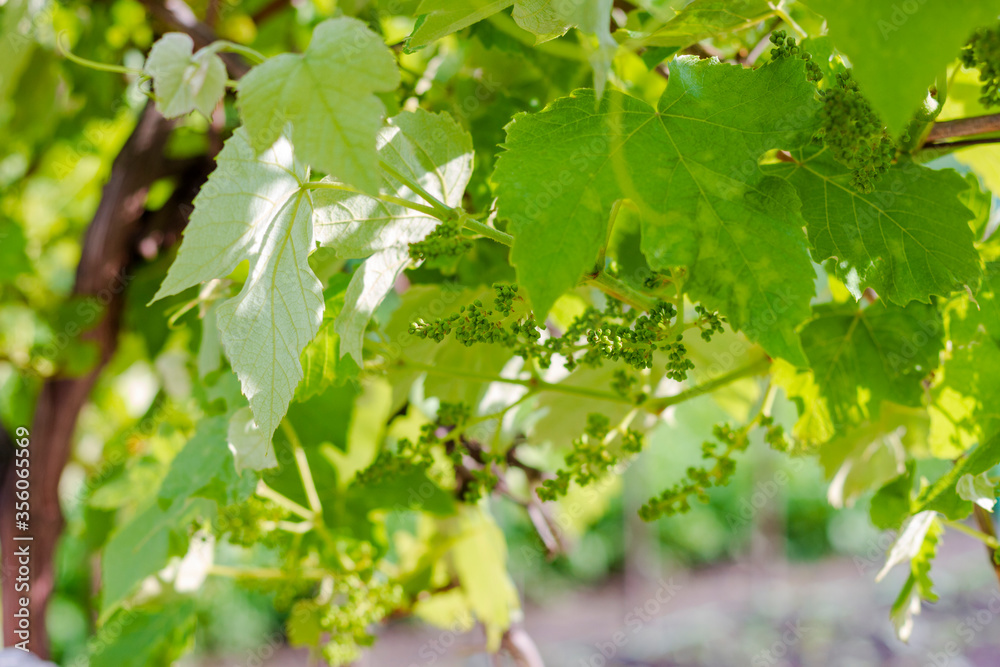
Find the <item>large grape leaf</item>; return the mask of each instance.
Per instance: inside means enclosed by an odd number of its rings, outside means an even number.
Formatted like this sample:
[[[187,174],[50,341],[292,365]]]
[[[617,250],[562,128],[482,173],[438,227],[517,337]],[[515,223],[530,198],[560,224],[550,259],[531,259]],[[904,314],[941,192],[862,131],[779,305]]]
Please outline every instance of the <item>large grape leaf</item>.
[[[193,52],[194,43],[191,37],[182,33],[167,33],[153,45],[144,69],[152,79],[157,109],[167,118],[177,117],[196,109],[208,118],[224,94],[227,77],[225,64],[215,52],[207,47]]]
[[[684,47],[705,38],[750,27],[757,24],[775,14],[774,4],[765,0],[695,0],[676,13],[673,18],[647,34],[637,34],[633,36],[644,45],[651,46]]]
[[[315,230],[317,241],[346,259],[367,259],[355,273],[347,289],[344,306],[334,325],[340,337],[340,355],[351,355],[360,364],[364,330],[373,312],[393,286],[398,276],[411,262],[407,246],[425,237],[439,223],[436,218],[400,205],[357,194],[334,190],[321,190],[316,192],[318,209]],[[406,179],[418,184],[431,195],[449,206],[459,206],[472,171],[473,157],[471,137],[449,115],[420,111],[397,114],[378,134],[378,157]],[[382,180],[382,190],[396,197],[427,205],[416,192],[386,173]]]
[[[803,61],[787,59],[753,70],[685,57],[672,62],[670,81],[657,109],[621,93],[608,93],[598,107],[592,91],[579,91],[534,115],[519,115],[509,126],[505,152],[500,156],[495,173],[501,215],[509,219],[515,239],[511,259],[538,315],[546,314],[558,296],[578,282],[592,268],[605,237],[612,203],[630,198],[642,211],[642,249],[654,269],[689,266],[688,294],[727,315],[732,324],[776,354],[798,363],[806,363],[793,328],[807,317],[814,274],[793,188],[761,172],[756,161],[769,148],[796,148],[808,141],[815,128],[815,91],[805,78]]]
[[[937,367],[939,353],[942,348],[943,327],[937,309],[932,306],[914,302],[905,307],[876,303],[860,310],[853,304],[828,304],[815,307],[816,316],[802,329],[801,338],[818,386],[838,430],[847,425],[878,416],[883,399],[907,406],[920,406],[923,395],[922,379]]]
[[[893,135],[899,134],[924,100],[928,88],[954,59],[975,28],[994,23],[1000,13],[1000,2],[993,0],[964,3],[960,6],[948,0],[925,0],[906,2],[898,0],[805,0],[807,4],[826,18],[829,34],[837,48],[851,59],[854,77]]]
[[[241,383],[263,437],[268,441],[282,418],[302,376],[300,354],[319,329],[324,307],[322,287],[306,261],[313,246],[312,192],[299,187],[306,177],[305,168],[293,158],[291,143],[282,137],[259,158],[248,140],[247,132],[241,128],[227,141],[217,160],[218,165],[194,201],[195,207],[176,258],[154,299],[165,297],[205,281],[226,276],[244,259],[250,262],[249,276],[238,295],[218,306],[217,317],[223,347]]]
[[[796,187],[816,260],[836,259],[836,273],[857,299],[870,286],[884,299],[902,305],[914,300],[928,302],[931,295],[946,295],[976,281],[980,272],[973,234],[969,224],[974,215],[959,199],[970,185],[953,170],[932,170],[905,160],[893,166],[870,194],[862,194],[851,186],[851,172],[825,152],[808,155],[796,154],[797,161],[770,168],[766,172],[781,175]]]
[[[373,192],[378,189],[375,138],[384,117],[384,106],[374,93],[394,91],[399,83],[399,73],[392,53],[373,32],[357,19],[341,17],[323,22],[315,29],[311,43],[303,54],[281,54],[256,67],[241,80],[238,88],[240,108],[251,144],[259,152],[271,146],[290,120],[293,127],[291,137],[301,158],[312,166],[334,176],[339,180]]]

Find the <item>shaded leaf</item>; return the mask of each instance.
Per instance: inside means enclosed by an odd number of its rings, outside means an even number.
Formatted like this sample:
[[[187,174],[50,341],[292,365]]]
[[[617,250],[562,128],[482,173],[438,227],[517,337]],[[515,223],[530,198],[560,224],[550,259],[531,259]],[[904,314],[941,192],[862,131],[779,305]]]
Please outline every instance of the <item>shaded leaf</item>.
[[[212,48],[207,47],[194,52],[194,42],[188,34],[174,32],[165,34],[152,46],[144,70],[152,79],[157,108],[166,118],[173,118],[197,110],[209,119],[215,107],[224,95],[227,76],[225,64]]]

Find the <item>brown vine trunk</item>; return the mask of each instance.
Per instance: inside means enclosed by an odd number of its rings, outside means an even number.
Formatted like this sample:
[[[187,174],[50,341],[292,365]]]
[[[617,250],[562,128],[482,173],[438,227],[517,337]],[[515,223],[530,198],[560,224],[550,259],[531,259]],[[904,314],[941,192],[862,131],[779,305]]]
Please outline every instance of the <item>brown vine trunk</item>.
[[[0,469],[0,549],[4,584],[2,593],[4,645],[13,645],[17,640],[11,621],[21,594],[9,584],[17,566],[12,547],[14,534],[31,535],[30,598],[31,637],[28,648],[44,658],[50,654],[44,616],[54,583],[54,554],[64,524],[58,494],[60,476],[69,458],[77,419],[95,382],[116,349],[126,289],[136,262],[151,258],[178,239],[194,197],[214,165],[214,155],[178,164],[165,159],[164,149],[174,123],[164,118],[149,102],[132,133],[114,162],[97,211],[85,234],[73,294],[97,299],[103,309],[96,324],[80,337],[95,342],[100,352],[98,364],[85,376],[46,380],[39,397],[31,429],[31,508],[28,532],[16,531],[13,495],[16,470],[12,464]],[[211,28],[199,21],[183,0],[141,0],[151,14],[175,30],[186,32],[199,48],[217,39]],[[155,181],[169,175],[181,175],[174,194],[156,214],[144,211],[148,190]],[[221,53],[231,78],[239,79],[250,69],[246,62],[234,53]],[[21,425],[8,425],[13,431]]]
[[[100,203],[84,239],[73,294],[96,300],[88,309],[77,309],[78,320],[67,325],[63,333],[71,339],[76,335],[71,328],[88,329],[79,337],[96,343],[100,353],[98,364],[81,377],[55,377],[43,383],[30,432],[30,515],[28,531],[16,529],[14,517],[14,497],[15,467],[8,465],[0,489],[0,532],[4,577],[3,597],[5,645],[19,642],[12,621],[19,597],[26,595],[9,584],[18,567],[13,548],[15,535],[33,538],[16,544],[28,544],[30,555],[30,637],[27,648],[46,658],[49,650],[44,620],[47,602],[54,583],[54,554],[63,524],[58,492],[61,474],[69,457],[77,418],[101,370],[115,351],[126,286],[129,282],[135,244],[141,233],[147,192],[154,181],[169,172],[163,150],[173,124],[162,117],[151,104],[146,107],[133,132],[115,160]],[[90,329],[93,307],[99,304],[102,308],[95,325]],[[12,424],[11,429],[26,425]]]

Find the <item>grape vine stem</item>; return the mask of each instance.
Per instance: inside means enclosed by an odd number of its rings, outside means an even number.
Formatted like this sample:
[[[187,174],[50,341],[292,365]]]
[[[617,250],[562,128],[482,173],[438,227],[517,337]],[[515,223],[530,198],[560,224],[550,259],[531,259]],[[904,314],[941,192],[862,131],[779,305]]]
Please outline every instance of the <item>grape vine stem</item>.
[[[261,480],[258,485],[255,491],[256,495],[264,499],[271,501],[290,512],[304,519],[311,520],[315,518],[313,512],[303,507],[297,503],[271,488]]]
[[[306,455],[296,432],[286,418],[281,423],[281,427],[290,444],[295,461],[312,514],[310,518],[321,524],[322,507],[317,488],[313,479]]]
[[[1000,548],[996,535],[993,516],[992,514],[977,503],[974,507],[974,516],[983,534],[992,540],[992,544],[986,542],[987,553],[990,564],[999,582],[1000,582],[1000,564],[997,559]]]
[[[440,218],[440,212],[433,208],[398,197],[384,194],[372,195],[356,188],[343,184],[324,181],[311,181],[313,182],[303,183],[300,188],[310,190],[333,190],[362,195],[377,199],[384,202],[401,206],[436,218]]]
[[[540,379],[528,379],[506,378],[498,376],[477,373],[460,369],[422,363],[410,360],[399,360],[398,365],[432,374],[484,382],[497,382],[518,385],[539,391],[550,391],[621,403],[632,403],[627,397],[612,393],[589,388],[548,382]]]
[[[764,373],[770,367],[771,359],[765,355],[749,363],[672,396],[651,399],[642,405],[644,409],[655,414],[662,413],[666,408],[712,392],[735,381]]]
[[[316,568],[307,568],[299,570],[285,571],[277,568],[255,567],[243,567],[220,565],[211,565],[208,570],[209,575],[239,579],[278,580],[288,579],[292,575],[298,576],[305,579],[322,579],[330,576],[330,572]]]
[[[431,374],[484,382],[498,382],[523,386],[535,391],[548,391],[620,403],[632,404],[631,400],[625,396],[590,388],[547,382],[537,378],[527,379],[507,378],[423,363],[405,359],[396,362],[399,366],[425,372]],[[741,379],[765,373],[770,366],[772,360],[764,354],[749,363],[672,396],[648,399],[637,406],[650,413],[659,414],[669,407],[707,394]]]
[[[1000,114],[990,114],[986,115],[936,122],[933,126],[926,140],[928,143],[938,142],[944,139],[948,139],[996,132],[1000,131]]]
[[[984,532],[978,531],[958,521],[945,519],[943,522],[947,527],[963,533],[980,541],[993,551],[1000,549],[1000,544],[995,537]]]

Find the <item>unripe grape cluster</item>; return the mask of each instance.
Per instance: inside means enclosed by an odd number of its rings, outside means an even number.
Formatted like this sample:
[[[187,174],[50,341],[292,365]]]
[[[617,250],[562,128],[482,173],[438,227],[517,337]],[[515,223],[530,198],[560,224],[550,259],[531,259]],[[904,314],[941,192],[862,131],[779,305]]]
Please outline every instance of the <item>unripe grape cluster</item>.
[[[965,67],[979,69],[982,87],[980,101],[984,106],[989,107],[1000,104],[1000,25],[977,30],[963,49],[960,55],[962,63]]]
[[[861,193],[871,193],[882,176],[890,168],[897,148],[869,102],[864,96],[849,71],[838,72],[835,84],[819,91],[824,103],[820,112],[821,128],[818,135],[837,160],[852,170],[852,185]]]
[[[798,45],[794,37],[787,35],[784,30],[773,31],[769,39],[774,46],[770,53],[772,62],[791,57],[799,57],[806,62],[807,80],[814,82],[823,79],[823,71],[812,59],[812,55]]]

